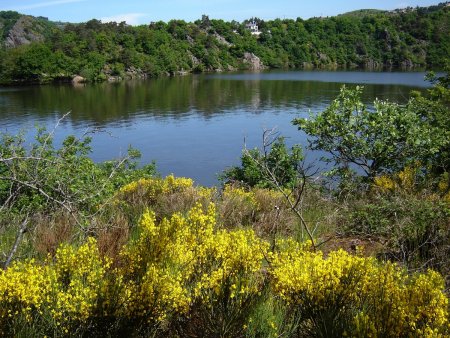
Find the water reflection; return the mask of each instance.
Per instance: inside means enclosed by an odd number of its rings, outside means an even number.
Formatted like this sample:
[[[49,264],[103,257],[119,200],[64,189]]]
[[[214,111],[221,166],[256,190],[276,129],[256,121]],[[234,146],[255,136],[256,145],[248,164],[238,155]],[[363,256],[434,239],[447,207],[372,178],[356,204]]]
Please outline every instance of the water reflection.
[[[194,75],[179,77],[124,82],[111,84],[107,83],[83,86],[55,85],[9,88],[0,88],[0,131],[14,132],[23,127],[29,127],[36,123],[52,128],[64,112],[72,112],[58,129],[57,140],[68,134],[80,134],[89,127],[102,128],[113,134],[96,135],[93,144],[95,160],[104,160],[119,156],[130,144],[142,151],[144,161],[156,160],[159,168],[163,174],[173,173],[192,177],[202,184],[215,184],[215,174],[238,160],[245,136],[249,146],[259,145],[262,129],[277,126],[284,135],[288,136],[291,143],[305,143],[305,138],[290,123],[292,119],[309,111],[318,111],[325,108],[338,93],[342,83],[366,82],[363,97],[365,102],[370,103],[376,98],[405,102],[412,89],[424,91],[426,84],[423,80],[423,73],[314,72],[270,72],[264,73]]]

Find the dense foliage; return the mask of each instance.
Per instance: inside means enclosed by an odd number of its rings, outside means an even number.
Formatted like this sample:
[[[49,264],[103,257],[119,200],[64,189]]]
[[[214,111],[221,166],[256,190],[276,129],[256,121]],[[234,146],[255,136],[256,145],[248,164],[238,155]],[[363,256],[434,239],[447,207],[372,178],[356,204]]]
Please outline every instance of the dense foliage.
[[[13,213],[24,215],[37,212],[48,213],[57,210],[64,210],[70,213],[78,212],[87,215],[98,212],[99,205],[112,196],[119,187],[138,178],[150,177],[155,174],[155,165],[151,164],[138,168],[136,160],[140,155],[138,151],[130,149],[128,155],[119,159],[102,163],[96,163],[89,157],[91,138],[87,136],[80,139],[69,135],[58,148],[54,143],[53,133],[39,127],[35,136],[36,142],[30,147],[26,144],[23,135],[17,135],[13,136],[5,133],[0,133],[0,204],[3,210],[8,210]],[[5,216],[0,212],[0,222]]]
[[[274,139],[266,153],[261,152],[258,148],[248,150],[244,150],[241,160],[241,165],[232,167],[228,169],[221,175],[221,180],[229,182],[235,182],[252,187],[256,186],[263,187],[275,187],[271,180],[271,174],[273,174],[279,184],[284,187],[292,187],[295,183],[303,158],[302,149],[298,146],[294,146],[290,149],[287,148],[282,137]],[[268,169],[262,171],[262,166]]]
[[[373,108],[366,107],[362,102],[360,97],[362,89],[358,86],[353,91],[343,87],[339,95],[326,110],[308,118],[297,118],[293,122],[299,129],[314,137],[310,141],[309,149],[327,151],[331,156],[330,161],[334,162],[333,169],[343,175],[357,166],[371,179],[384,173],[395,173],[409,165],[414,165],[421,168],[424,172],[439,173],[450,171],[450,160],[448,150],[450,146],[450,118],[448,113],[449,105],[449,71],[445,76],[437,79],[433,88],[429,92],[428,98],[416,94],[403,106],[387,101],[375,101]]]
[[[433,271],[409,274],[396,264],[379,262],[373,258],[350,254],[340,249],[326,254],[311,251],[307,242],[302,244],[291,238],[280,239],[274,249],[251,229],[225,229],[218,220],[217,206],[211,202],[214,189],[194,188],[191,180],[169,176],[165,179],[141,180],[122,187],[115,198],[117,204],[126,203],[147,196],[154,199],[194,192],[199,199],[184,214],[178,212],[162,219],[153,211],[144,211],[134,234],[114,258],[102,254],[99,241],[89,236],[82,245],[61,244],[55,252],[41,263],[32,260],[15,263],[0,273],[0,329],[2,334],[32,336],[119,336],[126,334],[149,336],[271,337],[280,336],[296,337],[355,336],[442,336],[448,333],[448,299],[443,292],[444,282],[441,276]],[[230,188],[228,195],[242,196],[242,190]],[[270,190],[262,190],[269,197],[274,195]],[[250,195],[256,201],[255,192]]]
[[[247,68],[253,67],[245,53],[254,53],[266,67],[293,67],[297,68],[324,67],[363,67],[372,69],[386,67],[442,67],[444,59],[450,54],[449,21],[449,7],[444,3],[438,6],[402,10],[390,12],[368,11],[327,18],[291,19],[265,21],[255,18],[261,32],[259,36],[252,35],[243,23],[212,20],[205,16],[193,23],[177,20],[133,27],[120,23],[103,23],[93,20],[80,24],[57,24],[11,12],[0,12],[0,28],[3,39],[9,39],[11,45],[3,44],[0,50],[0,77],[3,82],[20,81],[36,81],[40,82],[71,78],[78,73],[88,81],[100,81],[108,78],[156,76],[187,71],[195,72]]]

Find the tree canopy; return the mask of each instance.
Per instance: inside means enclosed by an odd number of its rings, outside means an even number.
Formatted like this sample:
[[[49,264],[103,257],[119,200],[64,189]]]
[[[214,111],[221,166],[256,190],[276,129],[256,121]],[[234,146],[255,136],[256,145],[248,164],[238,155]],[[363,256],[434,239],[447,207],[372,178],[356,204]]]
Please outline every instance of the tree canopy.
[[[188,71],[195,72],[238,69],[251,67],[244,59],[246,52],[258,56],[265,66],[271,68],[346,68],[359,67],[373,69],[387,67],[416,67],[442,68],[446,57],[450,54],[450,16],[449,8],[445,3],[437,6],[388,12],[378,11],[362,11],[358,13],[325,18],[271,20],[251,19],[258,23],[260,36],[252,35],[243,23],[211,19],[206,16],[192,23],[181,20],[161,21],[134,27],[121,23],[103,23],[96,19],[80,24],[53,23],[45,19],[21,15],[15,12],[0,12],[0,33],[3,42],[0,51],[0,80],[5,83],[16,81],[49,81],[60,78],[69,78],[79,73],[89,81],[100,81],[112,77],[155,76]]]

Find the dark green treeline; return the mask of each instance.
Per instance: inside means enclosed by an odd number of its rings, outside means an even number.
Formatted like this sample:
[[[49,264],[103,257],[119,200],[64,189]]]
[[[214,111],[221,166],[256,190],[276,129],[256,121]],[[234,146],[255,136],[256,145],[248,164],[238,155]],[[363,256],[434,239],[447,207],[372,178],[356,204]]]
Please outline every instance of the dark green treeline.
[[[450,52],[450,8],[448,2],[436,6],[392,11],[363,10],[328,18],[292,19],[265,21],[254,18],[259,27],[260,35],[252,35],[244,23],[211,20],[206,16],[192,23],[179,20],[152,23],[135,27],[120,23],[104,23],[94,20],[79,24],[56,23],[40,17],[36,18],[13,12],[0,12],[0,36],[2,40],[0,51],[0,79],[2,83],[23,82],[46,82],[62,79],[69,79],[78,74],[90,81],[98,81],[128,77],[142,77],[181,73],[241,69],[248,69],[259,66],[254,62],[257,56],[264,66],[270,68],[362,68],[371,69],[394,68],[442,68]]]

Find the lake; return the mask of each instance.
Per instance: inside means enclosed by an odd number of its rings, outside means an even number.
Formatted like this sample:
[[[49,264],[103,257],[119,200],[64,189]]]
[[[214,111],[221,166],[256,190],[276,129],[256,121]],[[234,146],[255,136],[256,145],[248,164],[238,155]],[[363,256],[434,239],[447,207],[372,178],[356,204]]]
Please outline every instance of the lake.
[[[55,132],[56,145],[69,133],[80,137],[87,132],[93,132],[92,157],[96,162],[120,157],[125,154],[129,146],[139,149],[142,154],[141,162],[146,163],[155,160],[159,171],[163,176],[172,173],[193,178],[200,185],[217,185],[217,174],[231,165],[238,164],[244,142],[249,149],[261,145],[262,133],[265,128],[276,128],[287,140],[288,144],[300,143],[306,145],[306,136],[290,123],[294,118],[304,116],[325,109],[336,96],[343,84],[353,86],[360,84],[364,85],[363,101],[369,104],[377,98],[405,103],[411,90],[425,91],[430,84],[424,81],[425,72],[303,71],[269,71],[257,73],[216,73],[113,83],[89,84],[84,86],[58,85],[11,87],[0,88],[0,132],[13,133],[26,129],[29,140],[36,124],[52,129],[66,112],[71,113],[60,122]],[[318,155],[308,154],[308,158],[316,159]]]

